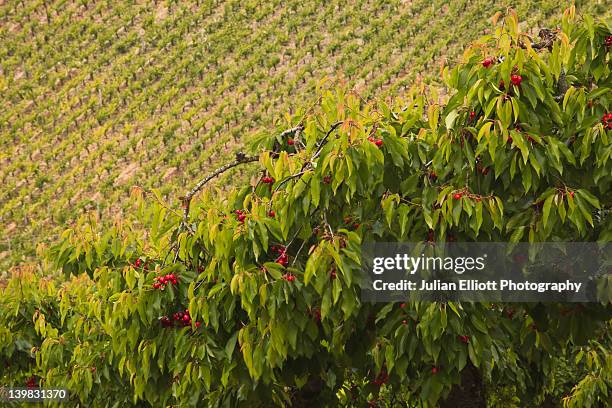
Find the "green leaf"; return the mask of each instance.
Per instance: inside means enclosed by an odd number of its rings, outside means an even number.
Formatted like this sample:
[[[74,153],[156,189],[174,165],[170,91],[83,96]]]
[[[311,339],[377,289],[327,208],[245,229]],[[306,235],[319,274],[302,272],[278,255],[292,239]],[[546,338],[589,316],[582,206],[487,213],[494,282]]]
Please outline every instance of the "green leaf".
[[[556,195],[551,195],[544,201],[542,217],[542,221],[545,228],[547,225],[549,216],[553,200],[555,196]]]
[[[592,194],[588,191],[584,189],[579,189],[575,191],[575,194],[579,197],[587,201],[594,207],[601,210],[601,206],[599,200]]]

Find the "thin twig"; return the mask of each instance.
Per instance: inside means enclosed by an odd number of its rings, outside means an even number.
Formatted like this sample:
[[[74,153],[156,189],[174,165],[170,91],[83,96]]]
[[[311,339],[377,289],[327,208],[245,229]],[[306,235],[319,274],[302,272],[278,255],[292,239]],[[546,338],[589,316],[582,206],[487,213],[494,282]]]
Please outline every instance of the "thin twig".
[[[180,198],[182,201],[184,210],[183,217],[183,223],[187,225],[189,214],[191,200],[204,186],[206,184],[214,178],[228,170],[241,164],[259,161],[259,156],[247,156],[242,153],[236,153],[236,160],[226,164],[219,168],[203,179],[198,182],[192,190],[188,192],[186,196]]]
[[[189,218],[190,204],[192,199],[208,182],[228,170],[239,165],[254,162],[259,160],[259,156],[248,156],[241,152],[237,152],[235,160],[217,169],[196,184],[193,189],[188,192],[184,197],[180,197],[184,208],[183,219],[183,224],[186,226]],[[304,129],[304,125],[300,123],[298,126],[286,130],[281,133],[279,137],[283,138],[290,134],[298,132]]]
[[[339,121],[335,123],[334,123],[324,137],[317,145],[317,150],[311,159],[311,162],[319,156],[323,147],[323,146],[326,142],[328,138],[335,129],[343,123],[343,121]]]
[[[321,141],[318,142],[316,151],[310,159],[311,160],[306,161],[298,173],[293,174],[287,177],[280,182],[275,188],[274,192],[277,192],[280,188],[283,185],[287,182],[292,179],[300,176],[304,174],[308,169],[312,167],[312,164],[316,158],[320,155],[323,146],[328,138],[335,129],[343,123],[343,121],[339,121],[334,123]]]

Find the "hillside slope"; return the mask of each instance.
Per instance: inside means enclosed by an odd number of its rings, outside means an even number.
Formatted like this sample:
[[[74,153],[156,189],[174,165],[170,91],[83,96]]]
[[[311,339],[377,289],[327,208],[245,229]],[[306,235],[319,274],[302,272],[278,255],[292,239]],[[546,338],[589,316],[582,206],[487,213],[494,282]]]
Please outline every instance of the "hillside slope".
[[[383,97],[390,92],[397,93],[418,78],[435,82],[441,62],[457,60],[461,46],[485,32],[487,18],[513,4],[509,1],[392,1],[378,0],[345,2],[275,1],[121,2],[103,1],[51,2],[27,1],[0,1],[0,167],[0,269],[32,253],[36,242],[51,239],[81,211],[92,210],[106,216],[119,213],[132,185],[161,188],[161,192],[175,198],[203,174],[233,155],[256,129],[274,129],[274,123],[284,112],[311,102],[317,83],[326,75],[333,81],[344,79],[364,97]],[[517,10],[528,27],[553,26],[568,3],[548,0],[540,2],[518,2]],[[593,15],[609,13],[602,0],[577,1],[578,10]]]

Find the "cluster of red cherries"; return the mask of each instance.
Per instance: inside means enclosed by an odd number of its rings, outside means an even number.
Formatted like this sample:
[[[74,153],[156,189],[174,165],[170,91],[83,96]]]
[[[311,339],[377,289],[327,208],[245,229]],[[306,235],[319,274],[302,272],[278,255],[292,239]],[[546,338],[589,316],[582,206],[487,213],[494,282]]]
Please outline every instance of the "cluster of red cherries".
[[[264,177],[261,179],[262,183],[267,184],[273,184],[275,180],[271,177]]]
[[[294,275],[290,273],[287,273],[283,275],[282,279],[287,280],[285,281],[291,282],[295,281],[296,278],[295,275]]]
[[[163,290],[167,284],[177,285],[178,281],[178,280],[177,276],[172,273],[163,276],[157,277],[154,278],[155,282],[153,285],[153,288]]]
[[[192,322],[188,308],[184,312],[180,311],[173,314],[172,318],[163,315],[160,319],[161,325],[165,328],[169,328],[174,326],[179,327],[186,327],[191,326]],[[198,328],[201,326],[201,322],[197,321],[195,323],[195,327]]]
[[[28,378],[25,384],[27,388],[37,388],[38,386],[38,382],[36,378],[37,377],[31,376],[32,377]]]
[[[607,36],[605,40],[605,44],[608,49],[610,49],[612,46],[612,35],[608,36]]]
[[[511,75],[511,83],[516,86],[519,87],[523,79],[521,75],[514,74],[516,75]]]
[[[134,268],[138,268],[143,267],[143,269],[147,270],[148,268],[148,263],[143,262],[139,257],[132,265]]]
[[[273,245],[270,249],[274,252],[278,254],[278,256],[275,261],[277,263],[285,267],[288,265],[288,256],[286,252],[287,250],[285,246],[281,245]]]
[[[494,59],[489,57],[487,58],[486,58],[482,61],[482,65],[486,68],[488,68],[494,63]]]
[[[368,141],[369,141],[374,144],[378,147],[380,147],[384,144],[383,141],[384,140],[373,138],[375,137],[370,136],[369,138],[368,136]]]
[[[611,129],[612,129],[612,112],[610,113],[604,114],[603,118],[602,119],[602,123],[604,126],[604,128]]]
[[[240,223],[244,223],[246,216],[242,210],[235,210],[235,212],[237,219]]]
[[[513,76],[512,74],[510,79],[512,84],[518,87],[521,83],[523,79],[521,75],[515,74]],[[486,57],[481,63],[483,67],[488,68],[494,64],[495,60],[490,57]]]
[[[375,379],[371,381],[371,383],[378,386],[381,386],[389,381],[389,377],[388,373],[384,370],[377,375]]]

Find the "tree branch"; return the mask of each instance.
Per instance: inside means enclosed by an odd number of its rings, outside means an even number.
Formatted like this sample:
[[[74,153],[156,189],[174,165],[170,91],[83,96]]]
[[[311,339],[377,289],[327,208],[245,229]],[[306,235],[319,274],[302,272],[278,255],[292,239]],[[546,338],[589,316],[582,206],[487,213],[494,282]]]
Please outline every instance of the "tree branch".
[[[277,192],[280,188],[283,185],[292,179],[298,177],[302,175],[312,166],[312,162],[319,156],[322,150],[323,146],[328,138],[335,129],[343,123],[343,121],[338,121],[332,125],[326,134],[317,145],[317,149],[309,161],[305,162],[300,171],[287,177],[280,182],[275,188],[274,192]]]
[[[183,225],[186,226],[189,218],[190,204],[192,199],[208,182],[228,170],[239,165],[254,162],[259,160],[259,156],[248,156],[241,152],[237,152],[235,160],[222,166],[214,171],[206,177],[198,182],[184,197],[178,197],[182,202],[183,210]],[[291,134],[295,133],[304,129],[304,125],[300,123],[298,126],[286,130],[281,133],[279,137],[283,138]]]
[[[323,147],[323,146],[326,142],[328,138],[335,129],[343,123],[343,121],[339,121],[335,123],[334,123],[324,137],[317,145],[317,150],[310,160],[311,162],[319,156]]]
[[[204,186],[206,184],[214,178],[228,170],[239,165],[247,163],[254,162],[259,160],[259,156],[247,156],[243,153],[236,153],[236,159],[233,161],[217,169],[206,177],[198,182],[193,189],[188,192],[184,197],[180,197],[184,209],[183,218],[183,222],[186,224],[188,220],[191,200]]]

